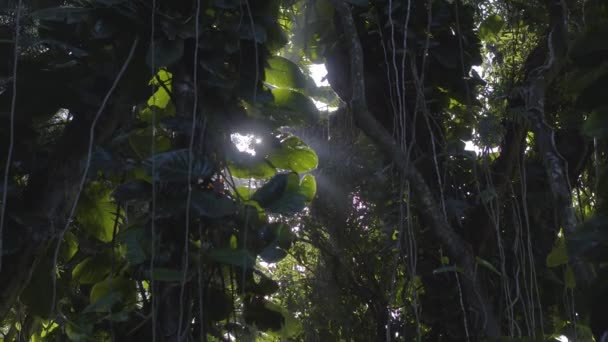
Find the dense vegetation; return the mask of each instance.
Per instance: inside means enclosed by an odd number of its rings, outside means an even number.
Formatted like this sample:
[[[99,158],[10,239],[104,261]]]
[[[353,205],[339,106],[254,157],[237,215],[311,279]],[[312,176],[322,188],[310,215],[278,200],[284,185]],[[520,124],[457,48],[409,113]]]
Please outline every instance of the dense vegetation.
[[[0,341],[503,341],[608,340],[608,158],[608,4],[599,0],[204,0],[6,0],[0,5]],[[328,81],[318,86],[309,72],[312,64],[325,64]]]

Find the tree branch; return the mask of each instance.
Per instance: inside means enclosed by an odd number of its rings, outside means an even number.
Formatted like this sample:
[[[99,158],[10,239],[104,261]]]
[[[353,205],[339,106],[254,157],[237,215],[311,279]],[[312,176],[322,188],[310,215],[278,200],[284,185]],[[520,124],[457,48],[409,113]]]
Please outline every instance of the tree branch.
[[[500,327],[491,303],[477,276],[475,258],[469,246],[449,225],[424,179],[392,137],[369,112],[366,101],[363,60],[363,52],[349,5],[341,0],[332,0],[340,16],[350,53],[351,78],[352,82],[352,94],[350,105],[355,122],[360,129],[377,144],[382,151],[391,157],[393,161],[409,181],[416,197],[420,204],[421,214],[429,225],[434,233],[446,247],[449,254],[462,268],[464,272],[464,288],[467,298],[474,309],[483,314],[483,330],[486,335],[494,337],[500,335]]]
[[[547,37],[547,55],[543,65],[537,66],[530,71],[524,84],[520,89],[520,96],[524,99],[527,116],[531,123],[531,128],[535,135],[535,139],[542,157],[552,194],[556,204],[560,223],[563,228],[566,237],[576,232],[578,223],[571,197],[571,187],[569,183],[567,161],[558,151],[555,144],[555,131],[545,120],[545,103],[546,89],[559,73],[565,61],[567,52],[567,37],[566,16],[567,10],[563,1],[557,0],[547,0],[546,4],[550,17],[550,32]],[[588,286],[594,278],[593,272],[590,266],[579,258],[574,258],[569,261],[580,285]]]

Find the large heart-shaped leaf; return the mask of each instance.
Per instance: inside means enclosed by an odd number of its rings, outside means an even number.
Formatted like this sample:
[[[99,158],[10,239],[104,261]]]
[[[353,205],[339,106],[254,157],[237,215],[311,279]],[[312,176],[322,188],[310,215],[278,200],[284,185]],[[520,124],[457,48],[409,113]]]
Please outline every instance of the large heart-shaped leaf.
[[[263,207],[267,207],[271,205],[275,201],[279,200],[285,191],[289,180],[289,174],[278,174],[256,191],[251,198],[256,201],[259,205]]]
[[[112,201],[110,197],[112,190],[100,182],[95,181],[90,183],[83,192],[78,203],[76,214],[77,221],[84,231],[103,242],[111,242],[113,233],[116,222],[121,223],[121,218],[116,216],[117,206]]]
[[[230,265],[236,266],[244,268],[252,268],[255,264],[255,258],[248,250],[240,249],[223,248],[221,249],[214,249],[209,252],[208,256],[213,260],[220,263]]]
[[[265,81],[270,84],[280,88],[302,89],[306,87],[306,78],[298,66],[286,58],[278,56],[275,56],[267,60],[268,66],[265,70]]]
[[[297,213],[305,207],[306,203],[306,199],[305,194],[301,193],[299,176],[295,173],[281,174],[274,177],[268,182],[254,193],[251,199],[255,201],[269,212],[288,215]]]
[[[117,240],[125,244],[126,248],[126,252],[125,257],[128,262],[133,265],[141,264],[147,260],[147,255],[145,246],[149,245],[149,241],[145,241],[145,233],[144,228],[140,227],[130,227],[123,231],[117,236]]]
[[[137,179],[122,184],[115,189],[112,194],[112,197],[118,201],[143,200],[150,198],[152,188],[151,184],[143,180],[137,180]]]
[[[209,160],[192,155],[190,173],[188,172],[190,161],[189,151],[186,149],[180,149],[158,154],[151,158],[146,162],[149,174],[152,175],[152,163],[155,162],[155,175],[157,181],[168,182],[186,182],[189,176],[191,181],[199,179],[208,179],[215,171],[215,166]]]
[[[301,181],[300,186],[300,192],[304,197],[307,203],[311,202],[314,198],[316,194],[317,188],[316,180],[314,176],[310,174],[306,174]]]
[[[270,153],[267,159],[276,167],[280,169],[283,169],[299,173],[307,172],[315,169],[318,165],[318,158],[315,152],[297,137],[292,136],[281,142],[281,148]]]
[[[231,215],[236,212],[236,206],[233,200],[225,196],[209,191],[193,191],[191,195],[191,205],[193,210],[197,215],[210,218],[219,218]]]
[[[319,113],[317,107],[311,99],[299,92],[290,89],[278,88],[270,90],[275,101],[267,105],[263,110],[264,114],[272,120],[277,126],[297,126],[309,123],[314,123],[318,121]]]
[[[495,43],[498,41],[498,35],[503,27],[505,23],[501,17],[497,15],[488,16],[480,25],[478,37],[483,41]]]
[[[108,252],[88,257],[74,267],[72,271],[72,278],[82,284],[93,284],[105,279],[111,270],[111,257]]]
[[[89,296],[90,304],[85,310],[85,312],[107,312],[118,303],[121,302],[128,307],[134,307],[136,302],[136,285],[134,281],[121,277],[116,277],[96,283],[92,288]]]

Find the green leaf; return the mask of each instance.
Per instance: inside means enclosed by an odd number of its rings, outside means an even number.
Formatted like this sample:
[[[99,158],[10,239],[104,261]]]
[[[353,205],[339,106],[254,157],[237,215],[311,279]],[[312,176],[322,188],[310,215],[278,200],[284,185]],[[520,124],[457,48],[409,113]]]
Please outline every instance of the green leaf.
[[[219,249],[214,249],[210,251],[208,255],[211,259],[215,261],[223,264],[232,265],[244,268],[252,268],[255,264],[255,257],[251,255],[249,251],[242,249],[238,249],[223,248]]]
[[[568,262],[568,257],[565,239],[559,238],[556,244],[546,258],[546,266],[552,268],[557,267],[562,265],[566,265]]]
[[[85,312],[107,312],[118,303],[121,302],[127,306],[132,308],[135,306],[136,298],[136,285],[134,281],[121,277],[114,277],[116,278],[109,279],[96,283],[91,289],[89,297],[90,305],[85,310]]]
[[[244,304],[243,316],[246,323],[254,325],[259,329],[263,331],[280,331],[285,324],[285,320],[281,312],[266,307],[267,300],[255,298]]]
[[[478,264],[486,268],[499,276],[502,276],[500,272],[489,262],[486,260],[479,257],[476,257],[476,260]]]
[[[162,110],[169,109],[165,111],[161,111],[160,116],[157,111],[157,121],[161,117],[165,117],[174,115],[175,108],[167,108],[171,102],[170,94],[163,88],[161,87],[149,98],[147,103],[149,108],[154,107]],[[151,124],[152,122],[151,112],[144,110],[139,115],[140,119]]]
[[[192,191],[191,196],[191,206],[195,214],[201,216],[211,218],[219,218],[233,215],[236,211],[236,206],[233,200],[225,196],[209,191],[201,192],[203,191]]]
[[[255,192],[256,190],[257,189],[249,187],[243,186],[241,187],[237,187],[235,193],[235,195],[244,201],[249,201]]]
[[[255,156],[245,152],[241,152],[231,146],[232,147],[226,149],[226,157],[228,160],[228,167],[232,176],[243,179],[268,179],[272,177],[276,174],[276,170],[264,157],[263,153],[256,154]]]
[[[151,126],[143,129],[137,129],[128,136],[129,144],[133,151],[140,159],[144,159],[148,157],[152,154],[152,136],[153,130]],[[161,153],[170,150],[172,146],[171,140],[163,134],[156,134],[154,138],[155,140],[155,144],[154,149],[155,153]]]
[[[261,257],[264,262],[271,263],[276,263],[283,259],[287,256],[287,251],[284,250],[273,244],[273,245],[267,247],[259,253],[260,259]]]
[[[93,333],[93,323],[88,323],[83,320],[77,325],[68,321],[65,327],[65,330],[68,337],[72,342],[88,342],[90,337]]]
[[[96,312],[108,312],[112,306],[121,301],[122,297],[121,293],[117,291],[114,291],[107,293],[99,298],[96,302],[89,304],[83,311],[83,313]]]
[[[295,317],[289,310],[273,302],[267,301],[264,305],[266,309],[276,312],[280,313],[283,317],[283,323],[280,330],[276,333],[270,332],[270,334],[280,337],[281,340],[288,340],[297,337],[303,330],[301,321]]]
[[[464,271],[460,267],[453,265],[450,266],[446,266],[438,268],[433,270],[433,275],[442,274],[440,273],[457,272],[461,273]]]
[[[263,108],[263,112],[278,126],[297,126],[317,122],[319,117],[319,113],[313,101],[306,96],[296,91],[290,89],[276,88],[270,90],[275,101]]]
[[[570,289],[572,289],[576,288],[576,281],[574,273],[571,267],[569,266],[567,266],[565,270],[564,277],[565,282],[566,286]]]
[[[100,182],[92,181],[84,190],[80,198],[76,212],[76,217],[79,224],[82,229],[92,236],[103,242],[111,242],[116,219],[117,206],[112,201],[110,197],[112,190]],[[119,217],[118,221],[119,225],[121,221]]]
[[[306,174],[303,178],[300,185],[300,192],[304,197],[306,202],[309,203],[313,200],[316,194],[317,188],[316,180],[314,176],[310,174]]]
[[[301,193],[299,178],[294,172],[287,174],[280,174],[274,177],[268,182],[254,193],[252,200],[256,201],[262,207],[273,213],[284,214],[293,214],[302,210],[306,204],[306,199],[305,195]]]
[[[120,185],[113,191],[112,196],[114,199],[121,202],[133,200],[146,200],[151,196],[151,192],[152,188],[151,184],[143,180],[136,179],[131,181],[124,183]]]
[[[288,170],[299,173],[307,172],[315,169],[318,165],[318,158],[315,152],[297,137],[292,136],[281,142],[281,148],[270,153],[267,158],[276,168]]]
[[[189,153],[187,149],[180,149],[156,154],[145,162],[148,168],[148,174],[152,175],[152,161],[155,160],[156,180],[164,182],[187,182],[189,174]],[[193,154],[191,163],[190,180],[193,182],[199,179],[207,179],[213,175],[215,171],[215,166],[209,161],[203,158],[199,158]]]
[[[289,174],[278,174],[256,191],[251,198],[257,202],[261,206],[265,208],[269,206],[274,202],[280,199],[280,198],[286,190],[289,179]]]
[[[230,248],[230,249],[235,250],[238,248],[238,239],[236,235],[235,234],[231,234],[229,242]]]
[[[154,62],[154,67],[167,67],[172,65],[181,59],[183,55],[184,51],[184,41],[181,39],[177,39],[171,40],[164,38],[154,41],[154,51],[150,48],[146,56],[146,63],[148,66],[152,66],[152,62]]]
[[[479,36],[480,40],[488,42],[496,43],[498,40],[498,35],[502,29],[505,23],[501,17],[497,15],[492,15],[488,17],[480,24],[478,37]]]
[[[276,174],[276,169],[265,160],[254,160],[253,159],[249,162],[245,161],[238,163],[234,162],[230,162],[228,167],[230,172],[233,177],[244,179],[256,179],[263,180],[268,179],[272,177]]]
[[[305,197],[301,194],[297,192],[286,192],[279,200],[272,203],[266,207],[267,211],[274,213],[288,215],[296,214],[305,208],[306,204]]]
[[[105,279],[111,270],[111,256],[107,253],[102,253],[97,255],[88,257],[74,267],[72,271],[72,278],[82,284],[93,284]]]
[[[306,78],[300,69],[296,64],[285,58],[278,56],[274,56],[267,60],[269,66],[265,70],[265,81],[268,83],[280,88],[304,89],[306,86]]]
[[[262,273],[259,273],[260,281],[255,285],[254,292],[259,295],[263,296],[267,296],[271,295],[279,290],[279,284],[275,281]]]
[[[61,260],[67,262],[77,253],[79,244],[78,239],[73,233],[68,231],[65,235],[64,241],[61,245],[60,250],[60,256]]]
[[[583,126],[583,132],[589,136],[603,139],[608,137],[608,106],[604,106],[593,111],[589,117],[588,117]]]
[[[50,316],[51,312],[53,284],[52,283],[52,273],[55,269],[52,260],[49,258],[42,258],[35,268],[32,273],[31,279],[28,284],[22,292],[20,296],[20,301],[28,307],[30,313],[45,318]]]
[[[147,255],[144,246],[146,246],[146,242],[144,240],[145,233],[144,228],[140,227],[131,227],[123,231],[117,236],[117,240],[125,244],[126,248],[126,252],[125,257],[128,262],[133,265],[141,264],[147,260]]]

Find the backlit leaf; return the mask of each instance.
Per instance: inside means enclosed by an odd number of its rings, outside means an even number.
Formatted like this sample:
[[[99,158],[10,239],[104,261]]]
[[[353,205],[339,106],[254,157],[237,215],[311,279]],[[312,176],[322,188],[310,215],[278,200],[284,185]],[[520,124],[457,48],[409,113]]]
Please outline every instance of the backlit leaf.
[[[288,138],[281,143],[281,148],[269,154],[268,159],[275,167],[299,173],[307,172],[316,168],[318,164],[318,158],[315,152],[297,137],[293,136]]]
[[[306,79],[299,67],[294,63],[284,57],[274,56],[266,61],[270,64],[265,70],[265,81],[268,83],[280,88],[284,88],[303,89],[306,85]]]
[[[505,23],[501,17],[497,15],[491,15],[484,20],[481,24],[479,28],[479,38],[483,41],[491,42],[496,43],[498,39],[498,35]]]
[[[92,236],[103,242],[111,242],[116,220],[121,223],[121,219],[116,217],[117,206],[113,202],[110,197],[112,190],[100,182],[95,181],[90,183],[83,192],[79,200],[76,212],[76,217],[78,222],[83,229]]]

